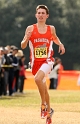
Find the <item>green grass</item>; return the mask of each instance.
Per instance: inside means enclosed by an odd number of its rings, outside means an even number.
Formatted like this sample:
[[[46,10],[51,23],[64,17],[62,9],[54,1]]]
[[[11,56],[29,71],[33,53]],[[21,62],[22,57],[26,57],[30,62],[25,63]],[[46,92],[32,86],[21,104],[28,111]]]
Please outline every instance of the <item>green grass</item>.
[[[9,105],[9,107],[12,106],[18,106],[16,107],[21,106],[21,107],[30,106],[38,106],[40,103],[40,99],[41,101],[40,96],[38,90],[27,90],[25,94],[23,95],[16,95],[11,97],[7,96],[2,96],[4,97],[0,99],[0,106],[8,107]],[[67,103],[80,103],[80,91],[67,91],[61,90],[63,91],[53,90],[49,90],[49,92],[51,103],[52,105],[57,104],[59,104],[64,103],[62,104]]]
[[[53,103],[73,103],[80,102],[80,91],[50,91],[51,101]]]

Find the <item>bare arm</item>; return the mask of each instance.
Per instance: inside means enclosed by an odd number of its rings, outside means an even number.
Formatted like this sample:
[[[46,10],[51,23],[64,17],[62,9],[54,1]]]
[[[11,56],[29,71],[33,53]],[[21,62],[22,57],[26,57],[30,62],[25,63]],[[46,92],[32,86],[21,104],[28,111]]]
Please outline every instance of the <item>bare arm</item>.
[[[33,30],[33,26],[31,25],[32,26],[28,26],[26,29],[24,37],[21,43],[21,48],[24,49],[26,48],[29,40],[31,36]]]
[[[54,26],[51,26],[51,30],[53,38],[53,42],[58,45],[59,45],[59,53],[62,54],[66,53],[65,52],[65,49],[63,44],[62,44],[60,40],[56,34],[56,31]],[[62,53],[60,53],[60,52],[61,52]]]
[[[61,43],[60,39],[57,37],[55,27],[53,26],[51,26],[51,30],[53,38],[54,43],[58,45],[62,44]]]

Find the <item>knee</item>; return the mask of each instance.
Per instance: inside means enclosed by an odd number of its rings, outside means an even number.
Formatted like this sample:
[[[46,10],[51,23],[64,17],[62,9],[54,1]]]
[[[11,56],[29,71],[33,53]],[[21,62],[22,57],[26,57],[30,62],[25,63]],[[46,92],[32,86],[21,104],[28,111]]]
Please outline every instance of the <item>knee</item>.
[[[35,77],[35,81],[37,84],[41,82],[41,79],[37,77]]]

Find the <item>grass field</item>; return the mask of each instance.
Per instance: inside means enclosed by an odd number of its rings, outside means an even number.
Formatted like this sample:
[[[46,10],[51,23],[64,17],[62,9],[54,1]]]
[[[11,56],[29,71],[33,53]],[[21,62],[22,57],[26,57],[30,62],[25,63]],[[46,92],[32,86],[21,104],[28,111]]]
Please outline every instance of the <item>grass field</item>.
[[[0,97],[0,124],[45,124],[45,119],[41,119],[40,116],[40,98],[38,90],[28,90],[22,95],[18,94],[14,94],[16,95],[11,97],[7,96],[3,96],[1,99]],[[49,90],[50,98],[51,102],[51,106],[54,110],[55,111],[53,117],[53,124],[80,124],[80,91],[69,91]]]

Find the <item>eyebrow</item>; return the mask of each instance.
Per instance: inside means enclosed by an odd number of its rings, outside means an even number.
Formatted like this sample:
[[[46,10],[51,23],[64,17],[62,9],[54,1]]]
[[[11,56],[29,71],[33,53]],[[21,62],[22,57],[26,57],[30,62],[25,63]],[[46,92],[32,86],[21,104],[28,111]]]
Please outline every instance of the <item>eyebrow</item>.
[[[36,12],[39,13],[46,13],[44,12]]]

